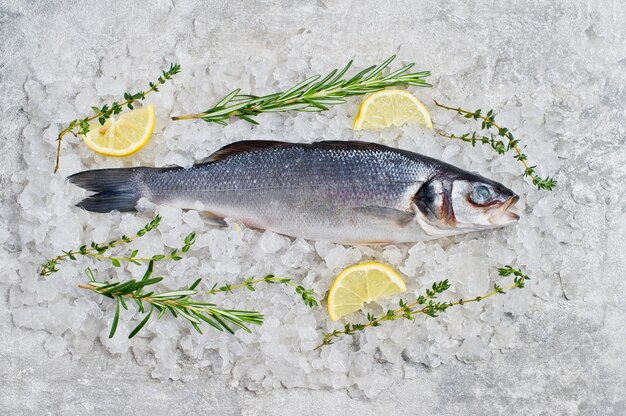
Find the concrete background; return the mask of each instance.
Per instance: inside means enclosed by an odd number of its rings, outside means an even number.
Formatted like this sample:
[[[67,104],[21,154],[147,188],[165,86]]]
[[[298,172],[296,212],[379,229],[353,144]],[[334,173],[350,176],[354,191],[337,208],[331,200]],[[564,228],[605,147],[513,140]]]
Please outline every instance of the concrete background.
[[[24,80],[35,75],[44,83],[64,79],[57,65],[60,60],[75,62],[78,69],[96,63],[99,56],[128,49],[127,38],[168,57],[177,45],[193,43],[217,59],[227,54],[245,57],[264,48],[266,53],[281,54],[284,48],[298,48],[306,57],[332,49],[345,51],[345,56],[399,54],[405,59],[432,55],[419,65],[449,76],[442,88],[462,92],[465,84],[481,84],[482,94],[476,101],[490,102],[491,89],[509,89],[511,94],[541,86],[563,104],[552,108],[563,124],[558,135],[571,156],[559,171],[560,185],[576,191],[578,185],[623,195],[626,135],[624,119],[626,72],[625,3],[611,0],[591,1],[540,0],[514,2],[446,1],[373,2],[320,0],[307,2],[215,2],[158,0],[144,3],[113,0],[105,2],[0,2],[0,179],[2,224],[11,231],[1,260],[4,268],[16,267],[10,259],[20,245],[15,234],[18,215],[15,199],[20,187],[11,183],[11,174],[23,168],[20,133],[30,120],[22,108],[25,101]],[[113,357],[97,345],[90,355],[74,361],[68,356],[50,359],[42,347],[47,333],[14,328],[8,308],[10,289],[0,281],[0,414],[112,414],[130,410],[158,413],[241,415],[279,414],[358,414],[364,415],[413,413],[450,414],[561,414],[626,415],[626,320],[624,290],[626,228],[623,203],[605,204],[601,192],[597,203],[577,204],[575,193],[567,208],[581,225],[578,231],[590,241],[585,257],[563,248],[572,265],[593,264],[561,274],[564,296],[556,302],[545,302],[520,320],[520,346],[481,364],[469,365],[460,362],[418,372],[413,380],[401,380],[374,401],[352,396],[346,391],[277,390],[260,395],[231,387],[228,376],[207,377],[183,364],[184,381],[153,381],[147,368],[139,366],[130,354]],[[575,108],[568,107],[568,97],[575,97]]]

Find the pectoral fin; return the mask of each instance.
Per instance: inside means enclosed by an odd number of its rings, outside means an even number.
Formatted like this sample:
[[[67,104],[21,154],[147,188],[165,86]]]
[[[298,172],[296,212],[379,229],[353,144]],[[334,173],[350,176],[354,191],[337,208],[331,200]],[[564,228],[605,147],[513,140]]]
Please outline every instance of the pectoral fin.
[[[377,206],[364,206],[362,207],[356,207],[350,208],[351,211],[370,217],[375,220],[393,223],[400,227],[405,227],[413,221],[416,213],[399,210],[392,208]]]

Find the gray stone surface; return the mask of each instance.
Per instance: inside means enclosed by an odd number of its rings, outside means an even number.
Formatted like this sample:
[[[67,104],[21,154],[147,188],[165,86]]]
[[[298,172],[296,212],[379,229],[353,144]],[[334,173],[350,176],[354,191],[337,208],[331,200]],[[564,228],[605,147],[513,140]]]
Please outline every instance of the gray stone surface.
[[[23,168],[20,133],[28,122],[23,84],[27,76],[35,74],[43,84],[64,78],[56,62],[63,60],[75,62],[78,69],[97,65],[98,57],[125,49],[129,38],[168,57],[176,46],[193,42],[217,59],[228,54],[245,58],[253,51],[264,49],[266,54],[281,54],[284,48],[299,48],[306,57],[330,50],[379,57],[396,51],[406,59],[422,58],[421,65],[439,74],[440,88],[462,92],[465,84],[480,84],[484,93],[474,101],[488,103],[492,90],[528,91],[544,87],[558,103],[546,123],[556,120],[563,124],[558,135],[567,156],[558,176],[567,193],[581,185],[598,191],[599,204],[579,204],[573,196],[566,206],[589,245],[584,255],[564,245],[569,267],[561,276],[564,295],[559,301],[539,303],[539,307],[519,320],[520,346],[483,363],[469,365],[459,362],[432,369],[417,367],[414,379],[402,379],[373,401],[351,396],[348,391],[276,390],[260,396],[231,386],[228,376],[208,377],[184,364],[182,381],[157,381],[129,354],[113,357],[99,346],[82,359],[50,358],[43,349],[45,333],[15,328],[9,310],[9,288],[0,281],[0,414],[112,414],[127,411],[192,414],[202,413],[230,415],[286,414],[359,414],[364,415],[414,413],[451,414],[557,414],[626,415],[626,321],[624,291],[626,226],[624,200],[626,54],[625,35],[626,8],[622,1],[553,1],[485,2],[477,1],[371,2],[318,0],[309,2],[189,2],[162,0],[143,3],[114,0],[105,2],[64,1],[54,2],[0,2],[0,182],[2,219],[15,231],[17,186],[11,184],[11,174]],[[618,204],[603,203],[612,194],[618,194]],[[18,246],[9,242],[6,248],[11,253]],[[34,53],[43,49],[51,52],[40,57]],[[161,43],[169,48],[159,52]]]

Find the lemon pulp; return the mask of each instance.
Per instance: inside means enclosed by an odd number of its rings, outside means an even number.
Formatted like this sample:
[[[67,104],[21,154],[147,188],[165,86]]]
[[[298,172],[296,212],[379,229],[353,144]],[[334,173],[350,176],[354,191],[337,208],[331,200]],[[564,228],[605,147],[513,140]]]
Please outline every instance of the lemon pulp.
[[[154,129],[155,121],[154,108],[152,104],[143,108],[124,113],[115,119],[107,119],[104,125],[100,125],[97,121],[91,124],[88,133],[83,136],[84,142],[93,150],[101,154],[111,156],[128,156],[140,150],[149,140]]]
[[[404,90],[393,89],[377,91],[365,98],[361,105],[353,127],[354,130],[370,129],[382,129],[393,125],[400,126],[409,123],[416,123],[428,128],[432,129],[432,123],[430,115],[424,104],[419,101],[415,96]]]

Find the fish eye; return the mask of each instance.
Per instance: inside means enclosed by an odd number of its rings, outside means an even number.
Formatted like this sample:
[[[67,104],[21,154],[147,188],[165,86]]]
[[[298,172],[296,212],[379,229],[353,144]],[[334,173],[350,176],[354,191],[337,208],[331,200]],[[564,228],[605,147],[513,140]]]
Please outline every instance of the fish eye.
[[[490,195],[491,192],[489,190],[486,186],[481,185],[476,188],[477,195],[483,199],[487,199]]]
[[[491,191],[487,186],[483,185],[479,185],[474,188],[474,189],[472,193],[471,198],[475,203],[480,204],[484,204],[488,202],[491,196]]]

